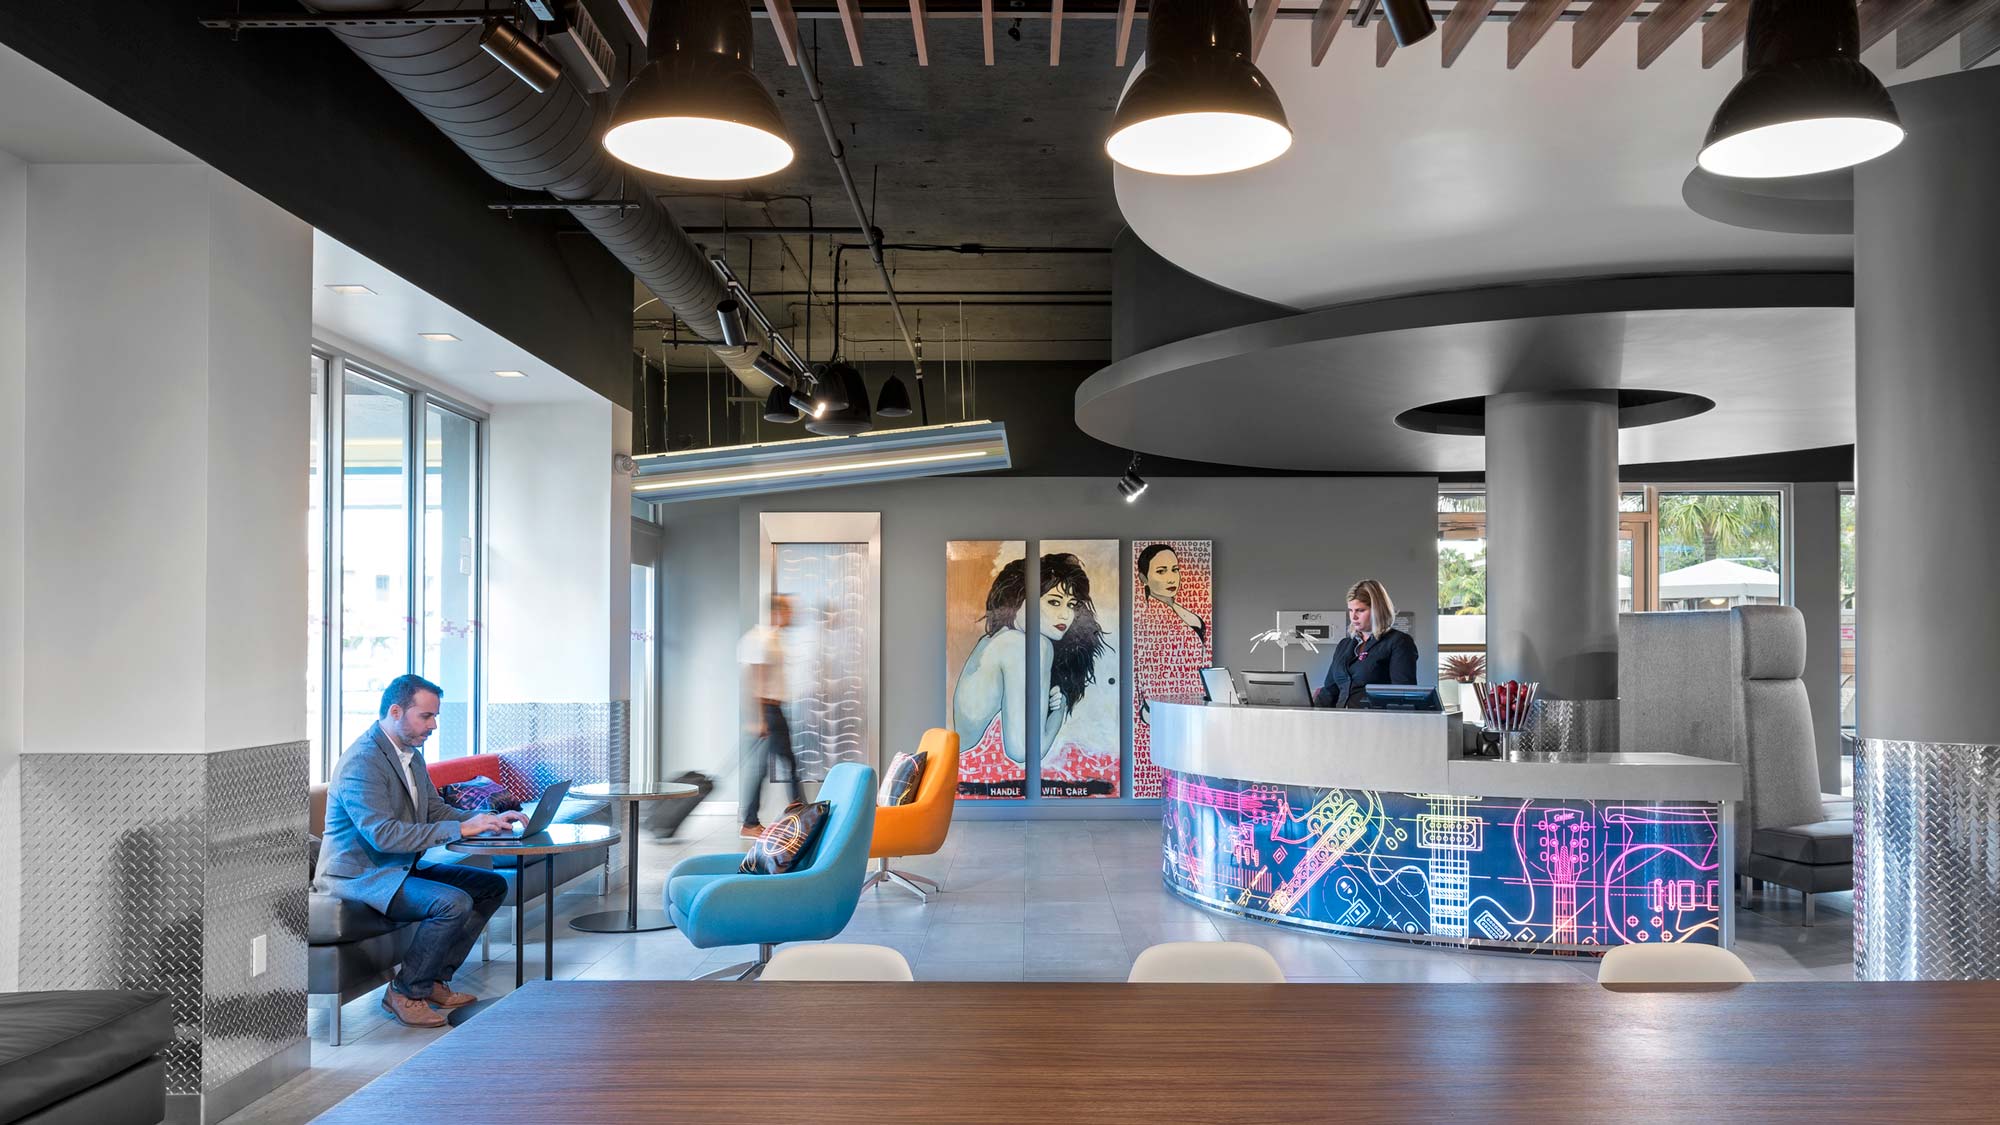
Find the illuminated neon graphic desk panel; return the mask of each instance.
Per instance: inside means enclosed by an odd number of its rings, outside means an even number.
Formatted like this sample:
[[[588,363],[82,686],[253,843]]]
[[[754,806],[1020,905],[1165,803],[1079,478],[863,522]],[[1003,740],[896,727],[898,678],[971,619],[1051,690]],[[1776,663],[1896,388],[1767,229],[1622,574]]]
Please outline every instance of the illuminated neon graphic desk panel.
[[[1598,755],[1578,763],[1508,763],[1457,758],[1455,721],[1445,716],[1208,705],[1178,699],[1150,703],[1155,756],[1163,770],[1163,877],[1168,889],[1205,907],[1280,925],[1317,931],[1522,952],[1588,954],[1619,944],[1668,941],[1728,945],[1733,937],[1733,803],[1742,796],[1741,770],[1732,763],[1646,752]]]

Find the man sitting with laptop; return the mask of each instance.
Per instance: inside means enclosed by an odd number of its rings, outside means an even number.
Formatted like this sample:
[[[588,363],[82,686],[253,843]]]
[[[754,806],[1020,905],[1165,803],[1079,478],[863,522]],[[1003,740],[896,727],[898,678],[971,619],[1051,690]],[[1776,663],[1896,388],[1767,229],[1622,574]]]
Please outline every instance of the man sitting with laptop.
[[[448,984],[508,891],[506,880],[488,869],[452,864],[418,864],[427,850],[455,839],[489,833],[514,834],[514,824],[526,822],[521,813],[472,813],[449,806],[431,783],[421,748],[436,728],[443,689],[413,674],[393,679],[383,694],[379,719],[344,752],[330,776],[325,825],[315,890],[374,908],[397,922],[419,922],[398,974],[384,992],[383,1007],[403,1024],[414,1027],[444,1027],[447,1017],[431,1005],[449,1009],[472,1004],[477,997],[451,990]]]

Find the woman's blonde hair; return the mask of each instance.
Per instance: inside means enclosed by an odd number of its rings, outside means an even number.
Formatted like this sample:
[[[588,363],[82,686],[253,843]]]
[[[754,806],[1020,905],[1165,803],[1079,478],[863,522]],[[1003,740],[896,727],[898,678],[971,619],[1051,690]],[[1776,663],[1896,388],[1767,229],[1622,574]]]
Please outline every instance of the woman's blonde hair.
[[[1370,608],[1370,629],[1372,636],[1379,638],[1388,632],[1393,626],[1395,615],[1393,603],[1385,587],[1377,580],[1369,578],[1357,582],[1347,590],[1346,600],[1366,603]]]

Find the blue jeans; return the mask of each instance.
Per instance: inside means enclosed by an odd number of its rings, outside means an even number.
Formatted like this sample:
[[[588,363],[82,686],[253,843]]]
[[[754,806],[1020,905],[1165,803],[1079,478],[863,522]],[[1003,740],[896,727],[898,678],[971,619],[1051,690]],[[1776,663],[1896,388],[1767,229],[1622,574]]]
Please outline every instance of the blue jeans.
[[[428,999],[435,984],[451,980],[490,918],[507,897],[507,880],[492,871],[458,864],[431,864],[417,867],[392,899],[386,912],[393,921],[419,923],[392,987],[409,998]]]
[[[762,791],[772,758],[782,758],[787,771],[791,798],[794,802],[804,801],[803,786],[792,744],[788,721],[782,706],[771,702],[761,704],[761,717],[768,732],[766,736],[752,741],[747,766],[743,799],[743,825],[749,827],[759,824]]]

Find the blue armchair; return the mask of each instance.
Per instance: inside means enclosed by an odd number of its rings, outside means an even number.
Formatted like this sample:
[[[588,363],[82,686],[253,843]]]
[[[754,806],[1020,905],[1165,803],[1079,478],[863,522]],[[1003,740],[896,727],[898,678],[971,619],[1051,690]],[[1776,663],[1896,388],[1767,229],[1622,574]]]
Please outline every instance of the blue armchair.
[[[830,769],[817,796],[830,804],[829,816],[811,852],[793,871],[775,875],[739,873],[740,853],[688,857],[671,871],[664,890],[665,910],[694,946],[701,948],[758,944],[759,959],[708,974],[701,979],[749,979],[761,972],[777,943],[831,939],[843,931],[857,905],[865,876],[874,822],[876,774],[872,767],[844,762]]]

